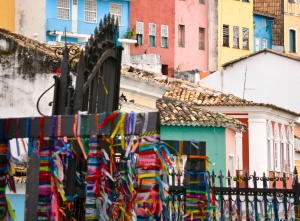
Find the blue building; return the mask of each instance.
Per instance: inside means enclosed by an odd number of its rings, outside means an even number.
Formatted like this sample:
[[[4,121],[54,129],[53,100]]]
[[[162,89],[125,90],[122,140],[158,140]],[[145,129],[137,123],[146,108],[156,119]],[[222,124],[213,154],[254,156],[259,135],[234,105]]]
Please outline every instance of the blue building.
[[[67,38],[67,42],[80,43],[86,42],[90,35],[94,33],[95,28],[99,25],[100,20],[104,18],[104,15],[109,13],[114,15],[119,20],[119,37],[123,39],[129,27],[129,14],[130,6],[128,0],[116,0],[112,1],[108,0],[46,0],[46,41],[50,43],[53,42],[58,42],[65,41],[65,33]]]
[[[272,50],[272,23],[275,17],[271,15],[265,13],[254,11],[253,14],[253,23],[254,28],[253,49],[254,52],[267,48]]]

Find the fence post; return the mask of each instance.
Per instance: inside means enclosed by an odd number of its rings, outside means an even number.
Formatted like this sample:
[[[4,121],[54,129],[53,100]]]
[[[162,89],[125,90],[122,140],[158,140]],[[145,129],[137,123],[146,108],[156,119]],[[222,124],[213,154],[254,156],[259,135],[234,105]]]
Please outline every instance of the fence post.
[[[212,173],[212,177],[211,175],[212,179],[212,183],[211,186],[214,187],[215,187],[215,177],[216,177],[213,169]],[[216,210],[214,206],[213,208],[212,220],[215,221],[217,220],[216,215]],[[213,201],[214,203],[216,199],[215,197],[215,194],[212,194],[212,198],[215,198],[211,200]],[[215,206],[217,205],[213,205]]]
[[[237,212],[236,210],[237,214],[237,221],[241,221],[242,220],[241,217],[241,213],[240,200],[241,202],[240,198],[240,194],[239,193],[241,192],[237,191],[236,192],[236,196]],[[239,183],[241,179],[240,178],[237,169],[236,172],[236,177],[234,179],[236,182],[236,187],[238,190],[239,186]]]
[[[298,173],[296,167],[294,168],[293,185],[292,183],[293,188],[294,200],[294,204],[295,220],[298,221],[300,219],[299,208],[299,188],[298,177]]]
[[[229,209],[229,220],[232,221],[233,209],[232,204],[232,200],[231,191],[228,192]],[[227,175],[228,186],[230,189],[231,185],[231,178],[232,178],[229,169],[228,172],[228,177]]]
[[[245,193],[246,210],[246,220],[249,221],[250,221],[249,205],[249,201],[248,192]],[[248,174],[246,171],[245,176],[246,177],[243,177],[244,182],[245,180],[245,185],[246,187],[244,188],[249,188],[248,182],[250,178],[249,179]]]
[[[257,204],[258,200],[257,195],[257,180],[260,178],[256,176],[256,172],[254,170],[254,173],[252,177],[253,178],[254,190],[254,200],[255,216],[255,220],[258,221],[259,219],[258,212],[258,208]]]
[[[268,207],[267,202],[267,194],[265,191],[263,194],[264,210],[265,214],[264,215],[264,220],[267,221],[269,220],[267,211]],[[263,188],[266,189],[267,187],[267,179],[269,179],[265,176],[265,172],[264,171],[262,179],[263,183]]]
[[[220,192],[220,197],[219,195],[220,199],[221,213],[221,220],[224,220],[224,212],[223,197],[223,192]],[[220,184],[220,187],[223,187],[223,177],[224,177],[221,170],[220,171],[220,175],[218,176]]]

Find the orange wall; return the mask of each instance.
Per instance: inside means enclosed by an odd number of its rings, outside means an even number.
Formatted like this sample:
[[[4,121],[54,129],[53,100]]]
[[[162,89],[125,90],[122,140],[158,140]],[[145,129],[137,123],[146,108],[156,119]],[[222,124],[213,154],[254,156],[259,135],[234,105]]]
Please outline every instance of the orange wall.
[[[15,31],[15,0],[0,0],[0,28],[3,28],[13,32]]]

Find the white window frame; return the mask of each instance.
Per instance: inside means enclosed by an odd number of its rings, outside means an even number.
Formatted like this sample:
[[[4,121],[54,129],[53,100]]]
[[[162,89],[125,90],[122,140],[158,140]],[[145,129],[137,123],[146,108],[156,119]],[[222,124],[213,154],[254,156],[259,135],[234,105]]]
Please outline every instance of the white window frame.
[[[236,154],[236,163],[235,163],[237,171],[238,170],[242,170],[243,168],[243,150],[242,150],[243,148],[242,141],[243,143],[242,139],[243,137],[241,132],[236,132],[235,137]]]
[[[161,25],[161,47],[166,48],[168,48],[168,25]],[[162,39],[163,37],[167,38],[167,46],[165,46],[167,47],[163,46],[162,41],[163,43]]]
[[[288,171],[286,172],[291,173],[293,173],[294,162],[293,155],[293,150],[294,148],[292,135],[292,131],[291,127],[288,127],[287,132],[287,157]]]
[[[228,171],[230,171],[230,173],[231,177],[235,176],[235,155],[232,153],[228,153]]]
[[[58,0],[57,3],[57,19],[64,20],[70,20],[70,1],[68,0]],[[68,11],[68,17],[66,18],[60,16],[59,18],[59,12],[60,10],[64,11]],[[68,6],[68,7],[65,6],[69,5]]]
[[[121,26],[122,24],[122,4],[112,3],[110,3],[110,13],[112,16],[113,14],[116,22],[117,17],[118,19],[118,25]],[[114,11],[115,8],[116,11]],[[117,12],[118,9],[119,12]]]
[[[280,156],[281,162],[281,168],[280,168],[282,173],[283,173],[287,171],[286,164],[286,138],[285,129],[284,125],[281,125],[281,137],[280,141],[281,139],[280,148],[280,152],[281,158]]]
[[[92,23],[97,23],[97,0],[85,0],[84,3],[84,18],[85,22]],[[92,9],[87,8],[88,5],[86,3],[89,2],[94,2],[95,4],[95,8],[94,10]],[[94,19],[90,19],[93,17],[94,14]]]
[[[267,140],[267,154],[268,166],[268,170],[270,171],[274,171],[274,158],[273,160],[274,152],[274,147],[273,149],[274,139],[273,134],[272,125],[271,121],[268,121],[267,126],[267,131],[268,135]]]
[[[142,46],[144,43],[144,22],[136,22],[136,33],[137,35],[141,35],[142,37]]]
[[[275,123],[274,130],[274,161],[275,171],[280,172],[280,141],[279,132],[278,123]]]
[[[154,23],[149,23],[149,47],[150,45],[150,36],[154,36],[155,38],[155,42],[154,46],[152,45],[151,47],[155,47],[156,45],[156,24]]]

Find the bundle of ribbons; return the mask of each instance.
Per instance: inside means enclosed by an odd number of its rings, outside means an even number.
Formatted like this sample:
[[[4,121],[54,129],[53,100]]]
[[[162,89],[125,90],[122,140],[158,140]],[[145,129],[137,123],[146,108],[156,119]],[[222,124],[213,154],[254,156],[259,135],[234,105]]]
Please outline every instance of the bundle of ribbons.
[[[15,193],[16,193],[15,182],[14,184],[12,168],[10,162],[11,164],[11,153],[8,140],[3,140],[1,141],[0,142],[0,220],[16,220],[17,218],[14,212],[8,199],[5,194],[6,188],[6,184],[8,184],[9,189]]]
[[[165,146],[158,143],[141,143],[139,149],[138,170],[137,211],[137,220],[168,220],[167,200],[168,182],[168,169],[172,164],[170,160],[170,154],[168,150]]]
[[[51,166],[51,162],[52,158],[51,153],[47,148],[43,148],[43,150],[39,152],[40,162],[39,178],[38,195],[38,202],[37,215],[37,219],[38,221],[47,220],[53,220],[52,214],[51,195],[52,197],[53,187],[53,180]]]
[[[206,166],[207,156],[191,155],[187,155],[187,162],[185,167],[185,171],[186,193],[186,215],[184,216],[186,221],[193,220],[206,220],[208,213],[208,195],[207,193],[208,185],[206,177]]]

